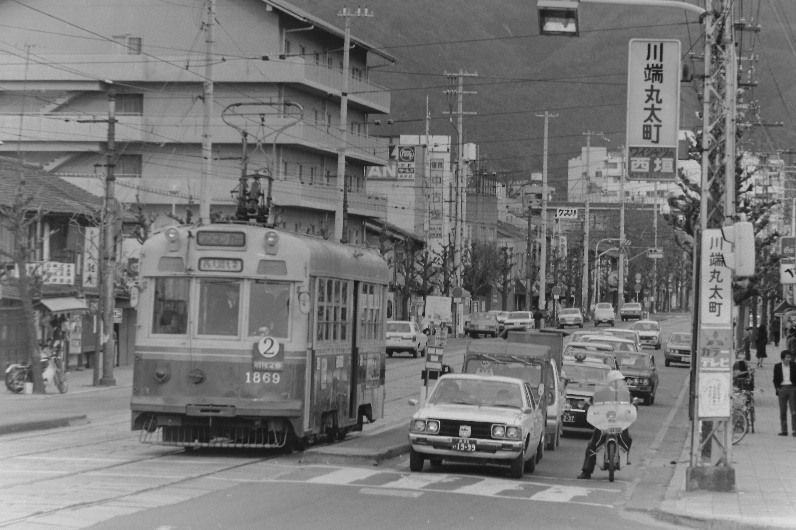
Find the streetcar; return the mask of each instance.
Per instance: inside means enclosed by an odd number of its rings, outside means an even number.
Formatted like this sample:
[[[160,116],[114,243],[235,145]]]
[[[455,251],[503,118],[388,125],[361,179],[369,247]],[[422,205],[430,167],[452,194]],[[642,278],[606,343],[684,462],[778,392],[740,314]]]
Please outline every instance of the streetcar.
[[[386,341],[385,337],[386,293],[389,281],[388,266],[379,253],[254,224],[219,223],[202,226],[173,226],[153,235],[141,247],[138,312],[131,411],[132,430],[139,430],[142,443],[187,447],[301,448],[320,439],[337,440],[384,416]]]

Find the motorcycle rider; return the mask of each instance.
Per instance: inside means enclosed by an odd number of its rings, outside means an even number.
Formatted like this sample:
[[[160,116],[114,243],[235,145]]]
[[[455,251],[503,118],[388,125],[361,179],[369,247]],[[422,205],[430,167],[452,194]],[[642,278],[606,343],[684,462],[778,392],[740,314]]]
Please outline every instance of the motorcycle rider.
[[[632,403],[630,393],[622,373],[617,370],[611,370],[607,375],[605,380],[598,385],[592,400],[593,404],[604,402],[611,402]],[[597,451],[601,445],[603,433],[600,429],[594,428],[591,438],[587,446],[581,474],[576,477],[579,479],[590,479],[595,467]],[[624,429],[619,437],[620,444],[628,453],[633,442],[628,429]]]

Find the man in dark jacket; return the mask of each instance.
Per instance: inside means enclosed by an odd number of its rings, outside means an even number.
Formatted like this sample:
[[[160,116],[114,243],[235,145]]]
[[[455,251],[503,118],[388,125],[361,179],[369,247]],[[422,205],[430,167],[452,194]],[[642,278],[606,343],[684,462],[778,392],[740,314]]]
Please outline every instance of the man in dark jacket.
[[[785,350],[781,352],[782,362],[774,365],[773,380],[779,403],[781,429],[780,436],[787,436],[788,432],[787,425],[787,410],[789,404],[791,415],[791,425],[794,437],[796,437],[796,363],[793,362],[793,356],[789,350]]]
[[[540,308],[536,308],[536,309],[532,315],[532,317],[534,321],[534,328],[538,330],[542,328],[542,324],[541,324],[544,317],[543,313],[538,309]]]

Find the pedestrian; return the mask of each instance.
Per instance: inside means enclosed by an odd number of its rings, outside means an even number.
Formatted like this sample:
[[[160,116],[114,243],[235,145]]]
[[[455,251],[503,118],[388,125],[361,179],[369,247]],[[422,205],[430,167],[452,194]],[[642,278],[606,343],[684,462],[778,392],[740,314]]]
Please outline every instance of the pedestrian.
[[[796,327],[789,328],[788,336],[786,342],[786,348],[790,351],[792,356],[796,357]]]
[[[774,347],[779,347],[779,344],[781,336],[781,321],[779,317],[774,317],[772,320],[772,340],[776,346]]]
[[[532,316],[534,323],[534,328],[538,330],[542,328],[542,321],[544,317],[544,316],[537,306]]]
[[[765,324],[761,324],[758,329],[756,340],[755,339],[756,348],[757,366],[762,368],[763,364],[763,360],[767,357],[766,350],[766,345],[768,342],[768,336],[766,326]]]
[[[781,430],[779,436],[787,436],[788,432],[787,425],[787,409],[790,405],[792,434],[796,438],[796,385],[796,363],[793,362],[793,356],[789,350],[783,350],[781,353],[781,363],[774,364],[773,380],[779,405]]]
[[[750,325],[746,330],[744,334],[743,341],[744,344],[743,348],[744,352],[744,357],[746,361],[750,361],[751,357],[750,353],[751,349],[751,344],[753,336],[753,329]]]

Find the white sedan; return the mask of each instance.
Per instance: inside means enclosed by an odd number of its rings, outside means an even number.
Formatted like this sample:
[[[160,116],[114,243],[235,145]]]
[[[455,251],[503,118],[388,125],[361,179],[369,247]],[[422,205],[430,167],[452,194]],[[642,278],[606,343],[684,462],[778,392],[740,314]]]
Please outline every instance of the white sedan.
[[[443,460],[460,462],[509,465],[512,478],[521,478],[525,471],[533,472],[544,452],[545,432],[545,420],[544,413],[528,383],[516,378],[470,374],[447,374],[439,378],[435,387],[425,403],[411,418],[409,431],[410,453],[410,469],[414,472],[422,471],[426,459],[435,467],[441,465]],[[539,392],[543,394],[545,385],[540,385]],[[416,400],[410,400],[410,404],[417,404]]]
[[[386,327],[386,349],[388,357],[392,357],[394,353],[404,351],[411,353],[415,359],[418,355],[425,356],[427,346],[428,336],[424,333],[422,333],[416,323],[412,321],[388,321]]]

